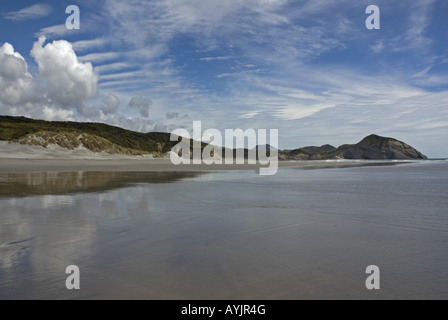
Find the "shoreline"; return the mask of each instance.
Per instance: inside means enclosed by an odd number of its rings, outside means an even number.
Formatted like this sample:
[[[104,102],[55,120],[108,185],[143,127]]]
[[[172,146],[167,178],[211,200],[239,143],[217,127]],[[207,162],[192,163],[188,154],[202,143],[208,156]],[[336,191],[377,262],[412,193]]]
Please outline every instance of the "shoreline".
[[[130,156],[117,154],[95,153],[83,148],[79,148],[75,150],[68,150],[52,144],[46,148],[38,146],[30,146],[0,141],[0,173],[21,173],[44,172],[157,172],[204,172],[219,171],[258,170],[269,166],[242,164],[220,165],[216,164],[210,165],[203,164],[197,165],[173,165],[169,157],[161,158],[155,158],[151,155],[141,156]],[[278,160],[278,168],[319,169],[360,167],[373,166],[387,166],[418,162],[418,160],[312,160],[292,161]]]
[[[129,158],[125,159],[24,159],[0,158],[0,173],[17,173],[40,172],[77,172],[79,171],[90,172],[178,172],[222,171],[257,170],[263,167],[268,167],[259,164],[253,165],[246,164],[216,165],[218,164],[208,165],[203,164],[197,165],[181,165],[177,166],[171,163],[170,159],[153,159],[137,158],[133,159]],[[379,161],[340,160],[336,161],[298,161],[300,162],[278,161],[278,168],[290,168],[295,167],[303,169],[349,168],[355,167],[378,166],[390,166],[411,163],[415,163],[415,161]]]

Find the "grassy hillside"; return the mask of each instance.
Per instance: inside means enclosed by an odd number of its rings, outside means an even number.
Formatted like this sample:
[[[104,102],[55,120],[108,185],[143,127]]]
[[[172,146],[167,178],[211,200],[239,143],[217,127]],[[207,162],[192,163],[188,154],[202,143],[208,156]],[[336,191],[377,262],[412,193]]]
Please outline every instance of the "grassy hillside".
[[[170,134],[166,133],[141,133],[99,123],[58,122],[51,122],[40,120],[35,120],[22,117],[18,117],[0,116],[0,140],[26,143],[27,140],[32,139],[36,136],[50,139],[55,139],[59,134],[64,133],[64,139],[69,139],[73,136],[79,136],[84,135],[87,146],[92,145],[92,151],[100,151],[94,145],[102,142],[102,145],[109,143],[108,147],[115,145],[118,149],[131,150],[146,153],[164,153],[169,152],[176,143],[170,141]]]
[[[171,133],[140,133],[100,123],[58,122],[52,122],[40,120],[35,120],[23,117],[0,116],[0,140],[9,141],[29,145],[37,145],[45,147],[51,144],[55,144],[70,150],[76,149],[82,145],[93,152],[104,152],[112,154],[117,154],[137,155],[148,154],[163,155],[170,151],[178,142],[170,140]],[[244,154],[247,159],[249,150],[245,149]],[[202,150],[206,147],[207,143],[202,143]],[[223,157],[226,150],[222,150]],[[234,150],[234,158],[236,155],[236,150]]]

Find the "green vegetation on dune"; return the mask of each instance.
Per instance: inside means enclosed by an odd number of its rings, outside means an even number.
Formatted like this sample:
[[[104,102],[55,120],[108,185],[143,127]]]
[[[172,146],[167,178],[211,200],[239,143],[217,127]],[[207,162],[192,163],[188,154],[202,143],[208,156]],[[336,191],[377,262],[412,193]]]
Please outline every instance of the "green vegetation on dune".
[[[30,145],[41,146],[46,148],[50,145],[56,145],[69,150],[74,150],[83,147],[93,152],[98,153],[104,152],[110,154],[143,155],[149,153],[142,151],[123,147],[113,143],[106,139],[98,136],[84,133],[68,132],[38,131],[40,132],[33,133],[14,141],[24,145]]]
[[[85,147],[92,151],[97,152],[103,151],[108,152],[109,149],[118,149],[108,153],[138,154],[151,153],[157,153],[162,154],[170,151],[176,142],[170,142],[170,134],[166,133],[140,133],[100,123],[57,122],[51,122],[20,117],[0,116],[0,140],[26,143],[27,138],[33,140],[34,136],[49,139],[48,144],[53,143],[65,146],[57,142],[65,139],[71,140],[74,146],[77,140],[73,138],[83,136],[82,142]],[[30,141],[31,144],[44,145],[38,141]],[[69,142],[68,146],[69,150],[71,145]],[[62,139],[61,132],[64,136]]]

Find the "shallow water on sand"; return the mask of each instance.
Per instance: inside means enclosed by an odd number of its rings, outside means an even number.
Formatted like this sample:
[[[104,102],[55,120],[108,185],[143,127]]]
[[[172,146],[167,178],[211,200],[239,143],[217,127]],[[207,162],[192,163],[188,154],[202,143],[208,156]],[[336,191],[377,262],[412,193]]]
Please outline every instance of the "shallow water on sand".
[[[255,171],[192,173],[124,173],[100,172],[0,174],[0,299],[69,299],[73,298],[98,299],[138,298],[145,299],[310,299],[315,298],[448,299],[448,162],[428,162],[396,166],[302,170],[294,168],[282,168],[276,176],[262,177]],[[378,265],[381,271],[381,291],[367,291],[365,268],[370,265]],[[65,268],[70,265],[78,265],[81,273],[81,290],[67,291]]]

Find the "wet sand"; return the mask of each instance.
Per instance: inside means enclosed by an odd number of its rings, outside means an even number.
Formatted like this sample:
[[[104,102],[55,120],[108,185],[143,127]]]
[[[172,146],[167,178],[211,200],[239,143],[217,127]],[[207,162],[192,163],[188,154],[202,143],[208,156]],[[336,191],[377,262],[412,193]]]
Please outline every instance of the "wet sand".
[[[117,173],[113,172],[36,173],[0,174],[0,299],[159,299],[190,300],[380,299],[448,299],[448,259],[446,247],[448,239],[447,197],[448,173],[446,162],[427,162],[400,166],[320,170],[305,170],[301,167],[280,169],[276,176],[260,178],[255,171]],[[366,287],[366,266],[377,265],[381,271],[381,290],[368,291]],[[66,290],[66,268],[74,264],[81,269],[81,290]]]

